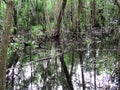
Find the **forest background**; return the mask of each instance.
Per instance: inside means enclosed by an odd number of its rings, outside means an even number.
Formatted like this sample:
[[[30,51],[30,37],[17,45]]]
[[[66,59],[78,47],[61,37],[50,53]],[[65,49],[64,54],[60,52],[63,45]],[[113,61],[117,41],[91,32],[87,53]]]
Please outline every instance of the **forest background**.
[[[119,84],[120,76],[120,39],[119,35],[120,31],[120,0],[0,0],[0,62],[0,90],[99,90],[120,90],[120,82]]]

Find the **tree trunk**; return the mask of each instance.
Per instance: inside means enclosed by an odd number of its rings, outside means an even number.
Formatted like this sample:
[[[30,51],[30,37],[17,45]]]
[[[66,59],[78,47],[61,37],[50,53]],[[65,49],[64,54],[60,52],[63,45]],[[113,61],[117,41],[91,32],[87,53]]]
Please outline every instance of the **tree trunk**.
[[[92,29],[94,29],[94,30],[99,27],[99,23],[97,22],[96,15],[96,0],[92,0],[91,5],[91,17]],[[95,36],[93,33],[92,35],[94,39],[93,42],[94,40],[93,47],[93,52],[94,62],[93,60],[94,64],[94,90],[98,89],[96,87],[96,49]]]
[[[17,25],[18,21],[17,18],[18,20],[17,15],[17,10],[14,6],[13,12],[14,11],[13,17],[14,23],[14,30],[13,35],[16,35],[17,33]]]
[[[92,0],[91,5],[91,20],[93,27],[100,27],[100,26],[96,18],[96,0]]]
[[[0,56],[0,90],[5,90],[6,86],[6,69],[7,55],[8,42],[9,42],[10,29],[12,21],[12,16],[13,10],[14,2],[9,0],[10,1],[6,1],[7,6],[6,11],[5,23],[3,24],[5,24],[4,27],[5,29],[3,33],[1,44],[1,52],[2,52]]]
[[[62,5],[60,10],[59,15],[57,19],[57,23],[55,29],[55,33],[54,31],[53,36],[55,36],[55,37],[60,35],[60,31],[61,25],[62,17],[64,13],[65,5],[66,7],[67,0],[63,0]]]
[[[79,53],[79,58],[81,67],[81,71],[82,77],[81,75],[82,81],[82,86],[83,90],[85,90],[85,85],[84,74],[83,61],[83,50],[79,49],[81,50],[77,53]],[[80,23],[81,19],[80,21],[81,12],[83,4],[82,0],[78,0],[78,11],[77,24],[77,28],[79,33],[83,32],[81,30]],[[83,43],[79,43],[78,46],[80,48],[82,48],[82,44]],[[80,42],[81,41],[82,42],[82,38],[81,34],[77,34],[80,35]],[[79,35],[77,38],[79,39],[78,37],[79,37]]]
[[[59,56],[59,57],[61,64],[62,70],[65,76],[67,84],[68,84],[68,89],[70,90],[74,90],[73,85],[71,79],[71,78],[67,69],[67,68],[66,64],[64,60],[64,56],[63,51],[61,46],[60,39],[57,39],[56,42],[56,47],[59,48],[60,52],[59,50],[59,53],[63,54]]]
[[[69,90],[74,90],[73,85],[71,79],[71,78],[67,69],[66,62],[65,64],[63,52],[60,41],[60,31],[62,19],[62,17],[64,14],[65,7],[67,2],[67,0],[63,0],[62,4],[59,15],[57,19],[57,21],[56,28],[54,29],[56,29],[54,33],[53,34],[55,37],[56,43],[55,41],[55,45],[58,49],[59,48],[60,51],[59,52],[63,54],[59,56],[62,68],[63,73],[64,71],[65,76],[68,86]]]

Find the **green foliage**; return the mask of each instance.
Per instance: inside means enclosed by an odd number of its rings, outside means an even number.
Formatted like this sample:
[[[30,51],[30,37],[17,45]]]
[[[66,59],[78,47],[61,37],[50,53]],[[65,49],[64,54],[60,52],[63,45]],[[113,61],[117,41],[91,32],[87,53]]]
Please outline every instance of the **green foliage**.
[[[43,31],[43,26],[42,25],[38,25],[36,26],[32,26],[31,29],[31,35],[34,39],[35,36],[41,36],[45,34],[41,31]]]
[[[97,65],[96,63],[97,67],[97,68],[100,74],[106,70],[108,74],[109,73],[112,74],[112,72],[115,67],[114,68],[115,62],[115,55],[111,53],[110,52],[106,54],[107,53],[102,52],[104,53],[100,54],[100,57],[99,55],[97,62],[96,60]]]
[[[37,2],[36,7],[38,7],[39,12],[44,13],[44,11],[43,2],[41,0],[37,0],[39,1],[35,1]]]
[[[47,12],[52,12],[52,7],[51,0],[47,0],[46,3],[47,8],[45,8],[49,11]]]
[[[71,64],[72,54],[71,56],[72,52],[71,49],[68,49],[68,52],[64,55],[64,59],[66,63],[67,68],[69,68],[69,67]]]

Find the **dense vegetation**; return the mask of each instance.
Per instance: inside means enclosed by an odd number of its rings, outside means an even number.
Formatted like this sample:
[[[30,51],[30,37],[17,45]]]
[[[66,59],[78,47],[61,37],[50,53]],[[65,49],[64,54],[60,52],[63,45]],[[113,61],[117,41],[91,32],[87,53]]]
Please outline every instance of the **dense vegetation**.
[[[119,81],[120,77],[120,41],[119,33],[120,29],[120,0],[0,0],[0,47],[1,52],[0,53],[0,90],[116,90],[120,90],[120,85]]]

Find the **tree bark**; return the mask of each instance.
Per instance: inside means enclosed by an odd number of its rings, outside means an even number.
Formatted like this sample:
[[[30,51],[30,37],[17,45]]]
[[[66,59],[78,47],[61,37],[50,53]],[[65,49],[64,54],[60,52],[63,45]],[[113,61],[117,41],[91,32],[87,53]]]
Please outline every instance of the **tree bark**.
[[[0,56],[0,90],[5,90],[6,86],[6,69],[7,55],[8,42],[9,42],[10,29],[12,21],[12,16],[13,10],[14,2],[9,0],[8,2],[7,0],[5,1],[7,5],[6,12],[5,21],[4,25],[5,31],[4,29],[1,43],[1,52],[2,52]]]

